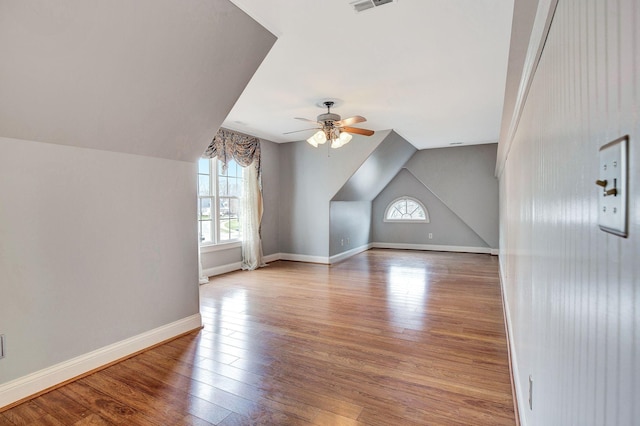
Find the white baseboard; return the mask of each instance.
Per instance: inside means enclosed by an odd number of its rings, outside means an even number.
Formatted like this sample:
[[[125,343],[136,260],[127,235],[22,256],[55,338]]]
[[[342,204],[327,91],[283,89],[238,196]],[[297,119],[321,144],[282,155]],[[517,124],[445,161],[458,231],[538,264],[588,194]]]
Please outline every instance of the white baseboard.
[[[242,262],[235,262],[233,263],[219,266],[205,269],[204,268],[202,272],[204,276],[210,277],[223,274],[234,271],[242,269]]]
[[[349,250],[330,257],[305,255],[290,253],[276,253],[262,257],[265,263],[270,263],[274,261],[281,260],[325,264],[332,264],[336,263],[373,248],[420,250],[479,253],[498,255],[500,250],[486,247],[473,247],[434,245],[394,243],[371,243],[358,247]],[[241,270],[241,262],[235,262],[230,264],[209,268],[202,271],[204,276],[211,277],[231,272]]]
[[[486,254],[491,254],[493,249],[486,247],[476,247],[454,246],[438,245],[416,244],[394,243],[375,242],[371,244],[373,248],[399,249],[416,250],[436,251],[457,252],[475,253]]]
[[[339,262],[363,252],[368,250],[373,247],[371,243],[365,245],[351,249],[349,250],[330,257],[329,259],[329,263],[332,264]]]
[[[523,411],[527,405],[522,399],[523,398],[521,384],[520,382],[516,351],[511,318],[511,311],[505,286],[504,275],[501,260],[499,263],[499,274],[504,313],[506,323],[510,362],[511,376],[513,380],[513,384],[515,395],[514,400],[517,406],[515,407],[518,417],[518,425],[522,426],[526,425],[525,417],[522,415]]]
[[[266,263],[270,263],[281,259],[281,253],[275,253],[273,254],[264,256],[262,260]]]
[[[205,269],[202,271],[203,275],[207,277],[211,277],[243,269],[242,268],[242,262],[235,262],[233,263],[219,266]],[[277,253],[269,255],[263,257],[263,261],[266,263],[270,263],[277,260],[281,260],[281,253]],[[205,284],[209,282],[207,278],[208,281],[200,282],[200,284]]]
[[[283,260],[305,262],[312,263],[329,264],[330,262],[329,257],[318,256],[304,255],[288,253],[280,253],[280,259]]]
[[[497,249],[491,248],[491,253],[489,254],[496,256],[500,255],[499,254],[499,249]]]
[[[72,379],[126,357],[157,344],[201,327],[203,322],[199,313],[193,315],[96,350],[0,385],[0,408],[4,407]]]

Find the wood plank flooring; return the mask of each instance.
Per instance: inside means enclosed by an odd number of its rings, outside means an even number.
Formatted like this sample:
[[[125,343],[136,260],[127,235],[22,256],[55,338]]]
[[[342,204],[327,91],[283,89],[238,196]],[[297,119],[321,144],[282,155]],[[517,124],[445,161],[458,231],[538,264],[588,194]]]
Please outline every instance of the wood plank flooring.
[[[1,413],[0,424],[5,425],[309,425],[515,425],[496,258],[489,255],[381,250],[371,250],[332,266],[279,261],[257,271],[231,273],[211,279],[211,283],[201,287],[201,307],[205,328],[138,355]]]

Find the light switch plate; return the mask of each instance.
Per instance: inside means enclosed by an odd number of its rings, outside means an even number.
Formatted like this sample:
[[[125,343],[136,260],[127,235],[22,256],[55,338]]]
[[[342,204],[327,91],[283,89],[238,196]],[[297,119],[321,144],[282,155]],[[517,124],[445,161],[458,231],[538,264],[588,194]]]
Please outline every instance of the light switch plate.
[[[598,223],[601,230],[623,237],[627,237],[627,170],[628,136],[624,136],[601,147],[599,151],[599,167],[598,182],[600,186]]]

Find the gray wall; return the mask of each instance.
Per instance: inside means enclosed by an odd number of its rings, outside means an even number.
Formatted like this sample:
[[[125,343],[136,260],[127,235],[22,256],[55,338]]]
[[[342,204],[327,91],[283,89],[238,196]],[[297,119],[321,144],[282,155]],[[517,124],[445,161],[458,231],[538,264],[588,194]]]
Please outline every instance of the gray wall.
[[[240,244],[237,244],[232,244],[232,247],[222,248],[218,246],[212,248],[211,252],[205,248],[201,251],[201,262],[204,276],[208,275],[206,270],[222,266],[226,266],[239,263],[242,259],[242,250]]]
[[[507,313],[511,326],[512,362],[523,425],[636,425],[640,416],[640,174],[640,49],[640,11],[637,0],[604,1],[560,0],[512,145],[502,151],[508,154],[501,177],[500,263]],[[628,239],[602,232],[598,226],[598,196],[603,193],[593,184],[599,177],[599,147],[625,134],[630,135]],[[528,407],[529,375],[533,377],[533,410]]]
[[[280,145],[266,140],[261,140],[262,162],[262,182],[264,211],[262,221],[262,231],[263,253],[267,255],[279,253],[280,216],[279,212],[280,206],[280,196],[281,192],[280,185]]]
[[[403,168],[397,175],[373,201],[371,225],[372,232],[372,242],[439,245],[466,247],[488,247],[484,241],[452,211],[407,170]],[[389,203],[400,196],[410,196],[417,199],[423,203],[429,212],[430,223],[394,223],[384,222],[384,214]],[[429,240],[429,233],[433,235]]]
[[[456,215],[479,236],[490,248],[498,248],[498,182],[494,175],[497,148],[497,144],[480,145],[433,149],[418,151],[404,166]]]
[[[198,307],[196,228],[193,223],[195,215],[195,164],[141,156],[19,140],[0,138],[0,332],[7,337],[7,357],[0,361],[0,384],[197,313]]]
[[[304,142],[281,145],[281,233],[280,248],[282,252],[320,256],[331,256],[374,242],[389,242],[477,247],[497,247],[498,184],[493,174],[495,167],[496,144],[428,150],[416,152],[415,148],[393,131],[375,133],[379,143],[367,151],[363,143],[353,148],[352,143],[338,150],[331,150],[331,157],[327,157],[326,150],[314,150]],[[425,197],[433,200],[439,227],[432,239],[428,241],[428,231],[424,235],[411,232],[410,226],[425,227],[420,225],[394,224],[377,225],[381,215],[371,202],[399,172],[404,164],[423,181],[402,172],[384,196],[384,200],[390,194],[406,195],[399,192],[403,182],[412,186]],[[359,138],[358,142],[370,143],[370,138]],[[394,229],[403,231],[393,236]],[[434,195],[431,188],[435,188],[439,191]],[[473,215],[489,216],[478,218]]]
[[[7,335],[7,357],[0,361],[0,384],[198,313],[195,160],[205,148],[274,42],[276,38],[228,1],[187,0],[179,3],[147,0],[89,3],[73,0],[62,0],[54,4],[39,1],[3,3],[0,15],[0,50],[3,56],[0,71],[0,291],[0,333]]]
[[[346,251],[364,246],[371,242],[370,234],[372,213],[372,203],[369,201],[332,201],[330,204],[330,255],[332,256],[340,253]]]
[[[380,131],[369,137],[355,135],[349,144],[339,149],[330,149],[326,145],[314,148],[304,141],[284,144],[280,148],[280,248],[281,252],[323,257],[328,257],[330,249],[330,200],[355,172],[382,141],[389,135],[390,131]]]
[[[390,131],[376,148],[342,186],[338,192],[333,197],[330,208],[330,236],[329,240],[330,250],[330,255],[335,255],[370,243],[371,202],[396,174],[417,149],[394,131]]]

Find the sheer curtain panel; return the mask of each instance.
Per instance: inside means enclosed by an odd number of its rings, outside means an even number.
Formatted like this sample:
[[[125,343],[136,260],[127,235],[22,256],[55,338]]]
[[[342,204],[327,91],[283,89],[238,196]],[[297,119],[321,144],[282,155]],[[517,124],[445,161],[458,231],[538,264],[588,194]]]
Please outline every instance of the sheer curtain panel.
[[[242,269],[252,270],[265,265],[262,259],[262,247],[260,231],[263,210],[261,176],[261,157],[260,142],[258,138],[241,134],[225,129],[220,129],[215,136],[203,155],[204,158],[217,158],[222,164],[222,169],[226,170],[228,161],[232,159],[239,165],[244,168],[244,190],[241,202],[242,252]]]
[[[263,203],[260,185],[256,168],[250,166],[245,168],[243,194],[241,205],[242,249],[242,270],[253,270],[265,265],[262,259],[263,257],[260,229],[263,211]]]

